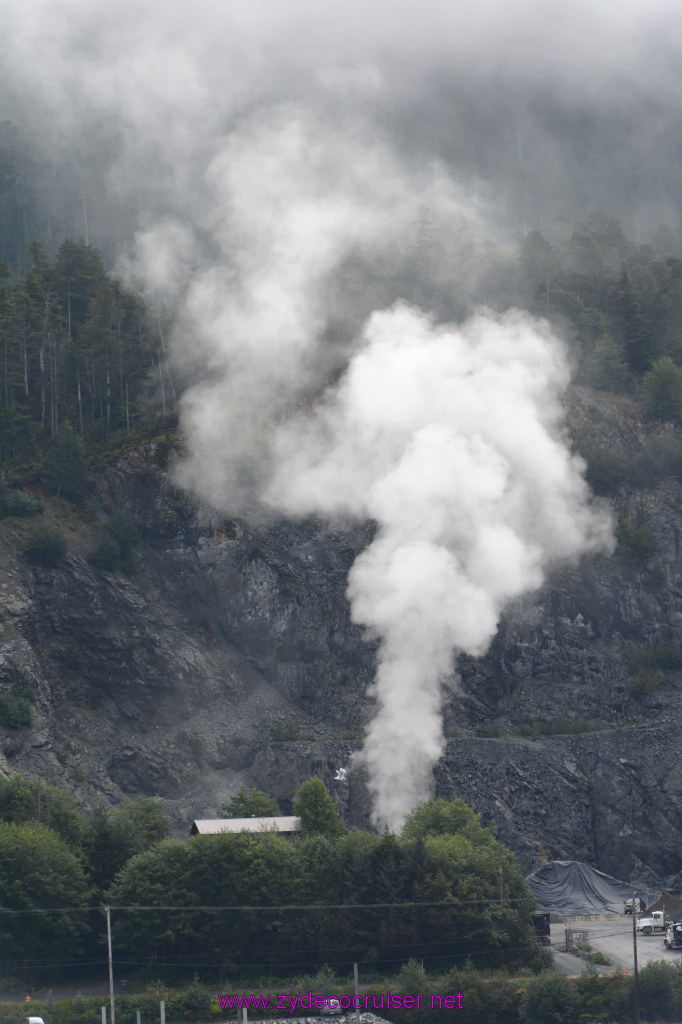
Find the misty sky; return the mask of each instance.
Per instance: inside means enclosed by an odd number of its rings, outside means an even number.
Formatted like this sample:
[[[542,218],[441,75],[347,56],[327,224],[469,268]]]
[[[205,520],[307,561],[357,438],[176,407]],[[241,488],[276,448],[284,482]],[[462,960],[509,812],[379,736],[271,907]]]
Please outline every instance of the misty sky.
[[[483,0],[480,4],[408,0],[334,3],[329,0],[198,0],[191,2],[72,0],[3,0],[3,114],[86,155],[101,133],[116,134],[117,145],[103,172],[109,188],[141,194],[144,213],[155,190],[159,209],[177,207],[181,192],[195,191],[217,139],[254,103],[296,100],[387,138],[406,158],[425,160],[436,153],[461,172],[498,180],[498,164],[523,164],[531,188],[576,160],[575,174],[583,173],[585,161],[598,160],[627,177],[628,160],[656,164],[657,152],[677,129],[682,98],[679,59],[682,30],[677,6],[669,0],[614,3]],[[597,140],[589,137],[590,119],[607,117],[596,130]]]

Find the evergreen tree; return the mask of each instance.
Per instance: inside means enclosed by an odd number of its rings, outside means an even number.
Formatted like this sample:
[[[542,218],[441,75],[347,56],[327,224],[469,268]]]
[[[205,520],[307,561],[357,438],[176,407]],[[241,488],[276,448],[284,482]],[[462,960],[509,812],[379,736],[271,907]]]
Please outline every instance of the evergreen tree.
[[[43,478],[54,492],[61,495],[74,502],[80,501],[85,495],[89,480],[88,466],[83,443],[67,422],[62,427],[53,441],[43,462],[42,474]]]
[[[635,373],[643,373],[651,364],[654,354],[651,334],[632,286],[630,271],[624,262],[621,267],[618,283],[610,292],[609,301],[612,327],[614,338],[622,344],[628,365]]]
[[[341,835],[345,829],[336,806],[323,781],[317,777],[312,777],[301,786],[293,806],[294,814],[301,818],[302,829],[303,833],[318,833],[332,837]]]
[[[628,368],[623,358],[622,347],[609,332],[605,332],[598,338],[592,358],[591,380],[595,387],[614,392],[619,392],[626,386],[629,376]]]
[[[278,804],[275,798],[256,788],[247,790],[243,785],[227,804],[222,805],[220,811],[221,815],[228,818],[265,817],[278,816],[280,812]]]
[[[647,412],[651,415],[664,420],[680,420],[682,416],[682,371],[669,356],[661,356],[644,376],[644,385],[646,406]]]

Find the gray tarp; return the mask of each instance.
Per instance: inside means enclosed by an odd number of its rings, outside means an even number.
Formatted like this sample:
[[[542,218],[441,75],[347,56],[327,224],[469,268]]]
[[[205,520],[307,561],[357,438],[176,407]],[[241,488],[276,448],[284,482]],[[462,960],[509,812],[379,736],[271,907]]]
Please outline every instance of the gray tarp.
[[[567,916],[612,913],[624,914],[624,901],[632,897],[633,889],[647,907],[661,895],[635,884],[622,882],[583,863],[575,861],[552,861],[528,876],[526,880],[533,894],[544,909],[550,912]]]

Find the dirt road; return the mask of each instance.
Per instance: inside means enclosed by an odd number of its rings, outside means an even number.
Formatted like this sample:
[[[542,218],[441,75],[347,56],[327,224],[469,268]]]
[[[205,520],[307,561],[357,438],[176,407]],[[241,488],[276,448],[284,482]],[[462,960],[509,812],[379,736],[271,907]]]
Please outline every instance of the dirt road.
[[[612,915],[566,918],[563,923],[551,923],[551,936],[553,948],[563,944],[567,926],[575,932],[582,932],[583,939],[593,950],[601,952],[611,960],[611,966],[605,969],[608,973],[626,967],[629,974],[634,970],[632,919],[629,915]],[[637,955],[639,968],[653,960],[664,960],[676,963],[682,963],[682,951],[669,950],[664,947],[662,932],[648,936],[637,934]],[[561,955],[556,958],[558,967],[565,973],[580,974],[584,968],[585,961],[572,955]],[[571,961],[575,961],[575,971],[570,971]]]

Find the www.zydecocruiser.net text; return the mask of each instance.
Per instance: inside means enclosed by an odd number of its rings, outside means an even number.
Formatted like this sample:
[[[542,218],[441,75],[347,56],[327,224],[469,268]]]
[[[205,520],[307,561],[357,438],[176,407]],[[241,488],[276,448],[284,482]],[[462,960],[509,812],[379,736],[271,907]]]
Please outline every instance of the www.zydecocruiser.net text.
[[[350,996],[344,995],[315,995],[311,992],[301,995],[295,994],[243,995],[219,995],[218,999],[222,1009],[240,1009],[269,1011],[281,1010],[291,1015],[304,1010],[356,1010],[371,1011],[403,1008],[408,1009],[463,1009],[462,993],[429,996],[421,994],[413,995],[406,994],[396,995],[387,989],[386,993]]]

